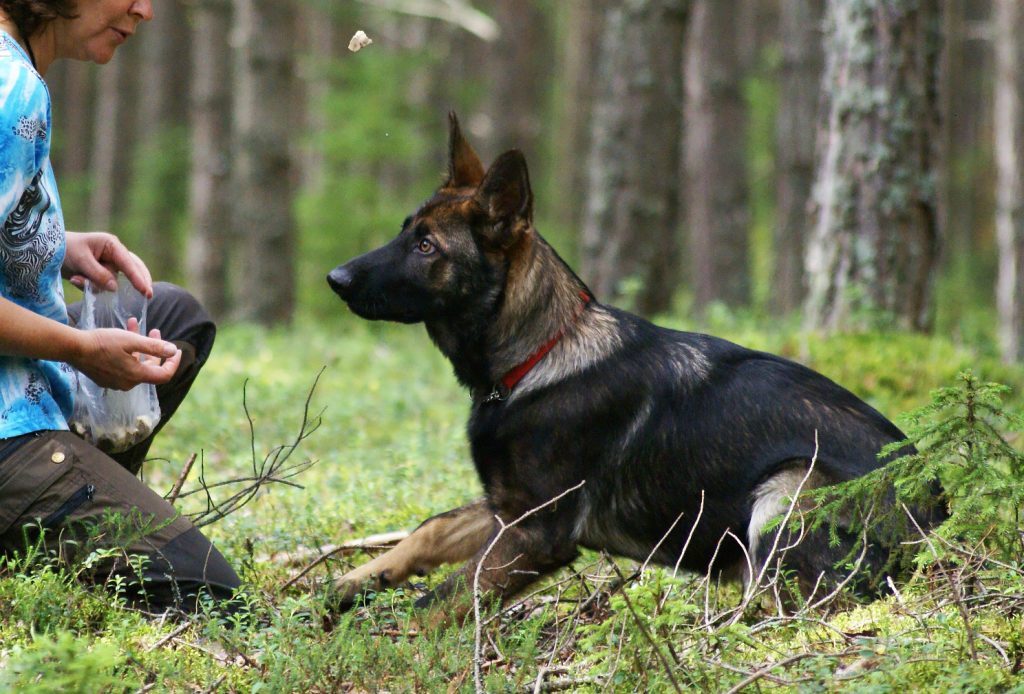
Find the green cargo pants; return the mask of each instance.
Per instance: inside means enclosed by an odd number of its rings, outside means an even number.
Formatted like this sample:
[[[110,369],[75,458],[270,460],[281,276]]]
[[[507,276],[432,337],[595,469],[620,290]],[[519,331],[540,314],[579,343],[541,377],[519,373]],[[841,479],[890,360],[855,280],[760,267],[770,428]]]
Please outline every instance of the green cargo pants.
[[[148,311],[148,328],[160,328],[163,339],[176,343],[182,350],[182,361],[172,381],[156,387],[162,415],[160,424],[150,437],[124,452],[111,457],[67,431],[43,431],[0,441],[0,554],[8,555],[36,548],[74,564],[82,579],[121,586],[130,602],[155,613],[170,608],[194,611],[203,592],[218,600],[228,600],[241,581],[219,551],[165,500],[136,477],[153,438],[181,403],[209,354],[215,335],[215,326],[199,303],[181,288],[157,282]],[[84,553],[95,548],[106,549],[101,560],[83,566]],[[75,304],[68,307],[72,323],[76,322],[81,307]]]

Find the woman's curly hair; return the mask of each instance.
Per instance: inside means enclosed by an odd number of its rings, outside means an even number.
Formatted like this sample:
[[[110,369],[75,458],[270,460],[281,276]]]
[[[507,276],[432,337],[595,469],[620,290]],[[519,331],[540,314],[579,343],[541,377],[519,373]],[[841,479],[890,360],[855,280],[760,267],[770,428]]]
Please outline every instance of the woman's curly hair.
[[[75,16],[77,0],[0,0],[0,8],[16,26],[24,40],[32,36],[47,23],[57,18],[71,18]]]

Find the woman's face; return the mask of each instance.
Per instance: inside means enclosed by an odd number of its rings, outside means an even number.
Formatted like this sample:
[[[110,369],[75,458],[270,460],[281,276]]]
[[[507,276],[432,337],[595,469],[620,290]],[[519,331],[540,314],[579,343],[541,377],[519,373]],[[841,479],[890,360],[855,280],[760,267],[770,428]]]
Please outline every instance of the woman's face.
[[[59,51],[64,57],[104,64],[111,59],[118,46],[125,42],[141,22],[153,19],[152,0],[77,0],[76,17],[65,20],[56,20],[61,23],[58,36]]]

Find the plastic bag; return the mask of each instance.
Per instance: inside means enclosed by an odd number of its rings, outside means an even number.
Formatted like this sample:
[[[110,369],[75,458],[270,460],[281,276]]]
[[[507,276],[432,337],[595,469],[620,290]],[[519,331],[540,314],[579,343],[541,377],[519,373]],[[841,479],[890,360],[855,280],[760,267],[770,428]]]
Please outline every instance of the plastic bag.
[[[72,417],[68,422],[71,430],[85,440],[107,453],[119,453],[140,442],[151,434],[159,422],[161,414],[154,384],[142,383],[127,391],[103,388],[80,372]],[[106,328],[126,328],[129,317],[136,317],[139,322],[139,333],[146,335],[146,317],[147,299],[133,287],[126,277],[119,274],[117,292],[100,290],[87,280],[85,284],[83,308],[77,327],[83,330]]]

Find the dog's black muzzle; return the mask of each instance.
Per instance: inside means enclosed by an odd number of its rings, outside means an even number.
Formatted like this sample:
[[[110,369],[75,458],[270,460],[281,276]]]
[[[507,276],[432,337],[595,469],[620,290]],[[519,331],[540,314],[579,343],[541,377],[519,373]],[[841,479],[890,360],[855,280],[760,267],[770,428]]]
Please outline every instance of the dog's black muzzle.
[[[402,247],[394,242],[358,257],[336,267],[328,274],[327,281],[332,289],[356,315],[369,320],[386,320],[407,323],[414,323],[426,320],[431,304],[437,300],[415,273],[409,273],[403,262]]]
[[[327,275],[327,281],[333,291],[346,301],[350,299],[354,282],[354,274],[348,269],[347,265],[343,265],[337,267]]]

